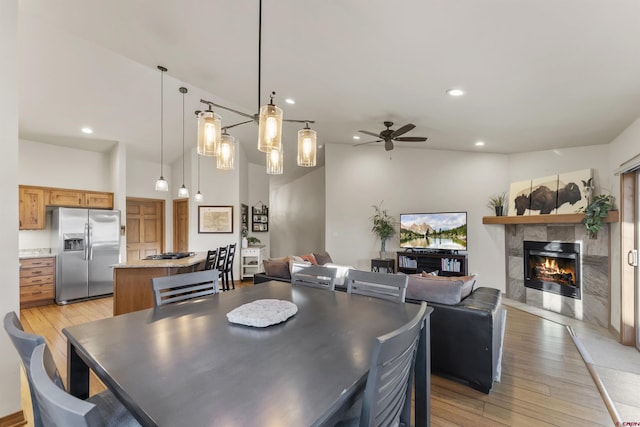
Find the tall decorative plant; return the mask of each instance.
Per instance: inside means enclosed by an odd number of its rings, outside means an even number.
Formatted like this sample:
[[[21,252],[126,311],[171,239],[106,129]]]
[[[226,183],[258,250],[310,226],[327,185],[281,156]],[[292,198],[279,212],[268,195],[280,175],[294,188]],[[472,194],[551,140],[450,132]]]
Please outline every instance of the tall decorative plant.
[[[395,227],[396,225],[394,217],[388,214],[387,210],[382,208],[382,202],[377,205],[371,205],[374,209],[374,215],[370,218],[372,221],[372,227],[371,229],[381,241],[380,258],[385,258],[386,241],[396,233]]]

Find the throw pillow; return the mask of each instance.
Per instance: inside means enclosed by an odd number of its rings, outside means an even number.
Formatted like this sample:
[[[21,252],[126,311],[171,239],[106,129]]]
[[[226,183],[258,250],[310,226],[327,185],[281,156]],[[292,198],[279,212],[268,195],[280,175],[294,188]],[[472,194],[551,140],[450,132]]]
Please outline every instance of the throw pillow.
[[[291,278],[289,267],[289,262],[275,259],[269,260],[263,260],[263,264],[265,272],[267,276],[277,277],[287,279]]]
[[[307,266],[311,265],[311,263],[306,261],[301,257],[293,255],[289,257],[289,266],[290,274],[293,275],[293,273]]]
[[[422,277],[438,276],[439,272],[439,270],[435,270],[428,273],[424,271],[421,272]]]
[[[309,262],[314,265],[318,265],[318,264],[313,254],[314,253],[308,253],[310,254],[301,255],[301,258]]]
[[[322,253],[313,253],[314,258],[315,258],[318,265],[323,265],[329,263],[333,263],[333,262],[330,255],[326,251]]]

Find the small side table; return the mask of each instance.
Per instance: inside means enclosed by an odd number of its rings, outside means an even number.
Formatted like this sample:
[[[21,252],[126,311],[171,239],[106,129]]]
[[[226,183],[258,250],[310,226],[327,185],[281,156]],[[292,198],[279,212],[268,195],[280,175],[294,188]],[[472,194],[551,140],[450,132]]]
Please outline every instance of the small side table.
[[[371,260],[371,272],[378,272],[395,273],[395,259],[386,259],[376,258]],[[384,269],[384,271],[381,270]]]

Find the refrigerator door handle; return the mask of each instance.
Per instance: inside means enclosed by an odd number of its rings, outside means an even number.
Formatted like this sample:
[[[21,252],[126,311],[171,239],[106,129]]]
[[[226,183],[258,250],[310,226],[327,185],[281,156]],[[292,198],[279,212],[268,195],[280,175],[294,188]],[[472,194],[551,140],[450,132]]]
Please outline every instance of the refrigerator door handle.
[[[89,237],[88,244],[88,259],[91,260],[93,259],[93,253],[92,234],[92,225],[90,224],[88,224],[88,233]]]
[[[84,229],[84,260],[88,260],[89,254],[89,225],[90,224],[86,223]]]

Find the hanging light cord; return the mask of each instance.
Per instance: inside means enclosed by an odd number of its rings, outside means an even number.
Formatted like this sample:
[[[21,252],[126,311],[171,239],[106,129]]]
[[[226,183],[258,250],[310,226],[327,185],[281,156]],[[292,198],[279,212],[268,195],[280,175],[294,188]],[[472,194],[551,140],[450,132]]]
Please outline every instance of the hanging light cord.
[[[184,188],[185,174],[184,160],[185,142],[184,121],[185,101],[185,94],[187,91],[187,89],[183,87],[180,90],[182,94],[182,185]]]
[[[260,111],[261,103],[260,104],[261,96],[261,56],[262,48],[261,50],[262,42],[261,44],[262,24],[262,0],[259,0],[259,24],[258,47],[258,107],[258,111]]]
[[[198,154],[197,158],[198,176],[198,187],[197,191],[200,192],[200,157]]]
[[[161,178],[163,178],[163,79],[164,73],[166,69],[164,68],[160,68],[161,72],[161,118],[160,123],[161,121]]]

